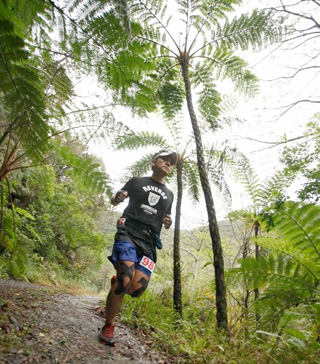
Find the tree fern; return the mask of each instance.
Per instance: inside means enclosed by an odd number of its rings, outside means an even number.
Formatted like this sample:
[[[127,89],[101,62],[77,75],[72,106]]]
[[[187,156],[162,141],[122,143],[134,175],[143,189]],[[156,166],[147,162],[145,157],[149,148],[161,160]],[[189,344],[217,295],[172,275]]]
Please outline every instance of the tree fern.
[[[240,277],[244,277],[248,285],[255,284],[261,289],[261,295],[257,303],[261,309],[263,327],[275,330],[281,319],[288,311],[297,313],[301,310],[313,320],[312,307],[320,301],[320,294],[319,283],[320,279],[319,258],[319,238],[320,234],[319,227],[319,206],[313,205],[302,205],[287,201],[280,210],[275,213],[274,218],[275,225],[270,235],[256,239],[257,243],[271,253],[267,257],[261,257],[257,260],[250,258],[241,261],[241,266],[232,272]]]
[[[162,87],[158,92],[159,97],[161,101],[161,107],[163,115],[168,119],[172,119],[179,113],[184,102],[185,96],[183,85],[179,84],[169,83],[165,83]]]
[[[266,238],[259,243],[263,246],[268,246],[269,242],[275,250],[277,246],[285,253],[291,256],[298,261],[301,261],[313,274],[316,279],[320,281],[320,269],[317,263],[320,256],[320,238],[319,215],[319,207],[313,204],[305,205],[300,205],[299,203],[287,202],[273,217],[275,226],[273,231],[281,238],[281,243],[274,246],[271,239],[270,241]]]
[[[221,114],[220,105],[222,98],[218,91],[216,90],[216,86],[214,80],[212,76],[212,71],[210,68],[202,66],[195,66],[194,79],[195,85],[202,85],[202,89],[198,92],[199,97],[198,106],[199,106],[199,110],[203,119],[208,122],[213,130],[218,127],[218,121],[217,117]]]
[[[73,153],[68,146],[60,146],[60,143],[56,143],[56,152],[60,159],[60,163],[58,159],[58,164],[63,164],[64,165],[71,168],[66,172],[78,186],[78,187],[83,189],[84,193],[88,190],[89,192],[93,192],[101,194],[106,193],[111,194],[111,189],[109,185],[109,178],[106,173],[101,171],[101,165],[93,162],[90,158],[84,158]]]
[[[151,166],[150,161],[151,161],[154,154],[155,153],[148,153],[137,161],[127,168],[126,173],[124,176],[123,180],[127,180],[133,176],[143,176],[149,172],[150,172]]]
[[[198,202],[200,199],[201,194],[200,183],[200,179],[198,170],[196,167],[196,163],[194,160],[190,159],[186,159],[185,163],[183,165],[183,174],[185,181],[185,183],[188,189],[188,193],[194,200]]]

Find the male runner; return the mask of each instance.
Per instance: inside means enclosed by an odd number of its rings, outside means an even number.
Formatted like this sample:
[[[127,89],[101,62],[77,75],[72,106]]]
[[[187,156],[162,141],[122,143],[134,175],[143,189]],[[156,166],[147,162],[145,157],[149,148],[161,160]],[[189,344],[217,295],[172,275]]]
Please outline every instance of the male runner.
[[[114,327],[115,318],[121,306],[125,293],[135,297],[141,296],[146,289],[157,259],[157,246],[160,250],[162,246],[159,236],[163,224],[166,229],[170,228],[172,221],[170,216],[173,199],[173,193],[164,185],[165,177],[169,175],[177,161],[177,153],[165,150],[161,150],[152,157],[152,177],[133,177],[112,197],[111,203],[115,206],[129,196],[129,203],[118,222],[112,254],[109,258],[116,269],[116,276],[112,279],[106,305],[106,321],[99,335],[100,341],[111,346],[115,346],[114,333]]]

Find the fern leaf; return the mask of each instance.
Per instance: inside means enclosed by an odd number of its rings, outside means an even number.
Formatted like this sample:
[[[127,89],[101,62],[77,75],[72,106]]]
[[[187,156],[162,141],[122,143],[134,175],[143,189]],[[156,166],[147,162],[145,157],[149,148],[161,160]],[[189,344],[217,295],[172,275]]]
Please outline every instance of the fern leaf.
[[[71,168],[68,172],[68,174],[77,185],[84,190],[88,190],[95,193],[106,193],[110,194],[111,192],[110,182],[109,178],[106,173],[102,172],[100,169],[100,165],[92,162],[91,158],[85,159],[71,152],[70,148],[65,146],[60,146],[56,143],[56,151],[60,157],[63,164]]]
[[[136,133],[132,132],[124,135],[120,135],[114,140],[114,144],[115,144],[117,148],[122,149],[134,150],[135,149],[148,146],[160,146],[164,148],[168,148],[169,147],[164,137],[158,134],[151,132],[147,132],[144,131]]]

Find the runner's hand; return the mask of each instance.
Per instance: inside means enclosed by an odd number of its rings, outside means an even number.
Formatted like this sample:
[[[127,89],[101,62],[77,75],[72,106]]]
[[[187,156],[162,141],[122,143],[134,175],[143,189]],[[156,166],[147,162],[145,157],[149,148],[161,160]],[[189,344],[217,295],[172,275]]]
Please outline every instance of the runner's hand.
[[[119,190],[116,194],[114,198],[114,200],[116,203],[120,203],[123,202],[124,199],[128,196],[128,192],[124,190]]]
[[[169,229],[172,223],[172,220],[169,214],[166,214],[163,221],[164,227],[167,229]]]

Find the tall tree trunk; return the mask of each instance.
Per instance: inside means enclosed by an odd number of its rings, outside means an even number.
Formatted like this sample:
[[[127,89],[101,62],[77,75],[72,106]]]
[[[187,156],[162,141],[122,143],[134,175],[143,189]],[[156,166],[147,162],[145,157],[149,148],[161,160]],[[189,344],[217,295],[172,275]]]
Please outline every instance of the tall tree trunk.
[[[244,302],[243,313],[245,320],[244,327],[245,337],[247,340],[249,333],[248,327],[249,315],[249,305],[250,293],[251,293],[249,289],[246,289],[244,298]],[[245,235],[244,239],[243,250],[242,258],[243,260],[246,259],[249,254],[249,242],[247,237]]]
[[[179,313],[180,317],[183,315],[182,310],[181,284],[181,275],[180,252],[180,223],[181,215],[182,193],[183,189],[182,182],[182,163],[179,156],[177,164],[177,183],[178,191],[177,195],[176,212],[175,220],[174,239],[174,286],[173,299],[174,307],[175,311]]]
[[[199,171],[202,188],[204,193],[209,223],[209,228],[214,256],[214,262],[216,290],[217,326],[220,329],[228,330],[227,313],[227,308],[226,291],[224,275],[224,266],[223,255],[220,236],[218,226],[211,189],[206,169],[202,142],[201,135],[194,109],[193,104],[191,90],[191,85],[188,68],[188,59],[182,54],[180,62],[185,85],[188,110],[192,125],[196,144],[197,160]]]
[[[255,237],[257,237],[259,233],[260,226],[259,221],[255,221],[254,225]],[[260,252],[259,247],[257,243],[255,243],[255,259],[258,260],[259,258]],[[258,287],[254,287],[254,297],[255,301],[258,300],[259,296],[259,289]],[[257,307],[255,307],[256,322],[258,323],[260,320],[260,318],[261,316]]]

